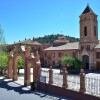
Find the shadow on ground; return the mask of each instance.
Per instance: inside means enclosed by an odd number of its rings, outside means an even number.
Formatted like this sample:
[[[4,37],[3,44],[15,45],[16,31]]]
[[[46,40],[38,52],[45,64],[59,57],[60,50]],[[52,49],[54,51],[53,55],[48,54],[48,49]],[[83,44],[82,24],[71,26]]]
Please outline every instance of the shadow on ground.
[[[4,79],[0,79],[0,88],[3,88],[9,90],[7,91],[11,90],[15,90],[13,91],[20,93],[18,94],[22,94],[31,93],[31,90],[23,90],[24,86],[23,86],[18,85],[12,81],[4,81]]]
[[[19,85],[16,83],[12,81],[5,81],[5,77],[4,79],[0,79],[0,88],[8,89],[6,90],[8,91],[12,90],[16,92],[16,93],[23,94],[34,94],[40,96],[40,98],[44,98],[44,97],[54,100],[63,100],[61,99],[66,100],[73,100],[69,98],[66,99],[65,97],[56,96],[49,93],[44,92],[40,91],[42,92],[36,90],[32,91],[31,90],[31,89],[26,90],[28,89],[24,90],[26,89],[22,89],[24,88],[28,88],[20,85]]]

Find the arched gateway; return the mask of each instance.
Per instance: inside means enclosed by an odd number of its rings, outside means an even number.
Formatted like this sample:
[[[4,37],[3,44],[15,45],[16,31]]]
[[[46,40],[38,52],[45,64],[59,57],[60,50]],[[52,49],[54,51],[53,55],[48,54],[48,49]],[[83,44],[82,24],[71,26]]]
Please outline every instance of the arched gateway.
[[[85,69],[89,69],[89,56],[87,55],[83,55],[82,58],[83,64],[84,62],[84,67]]]
[[[24,85],[26,86],[30,85],[30,66],[33,65],[34,66],[33,69],[33,81],[35,81],[35,83],[38,79],[40,75],[40,70],[41,72],[40,68],[41,70],[40,61],[40,55],[39,55],[37,51],[35,55],[35,57],[28,46],[24,47],[26,46],[21,47],[20,45],[18,46],[14,46],[16,47],[12,50],[14,51],[11,51],[9,55],[8,66],[8,77],[9,79],[13,79],[13,81],[17,81],[18,80],[17,69],[18,57],[21,56],[23,57],[21,58],[23,58],[25,63],[24,72]]]

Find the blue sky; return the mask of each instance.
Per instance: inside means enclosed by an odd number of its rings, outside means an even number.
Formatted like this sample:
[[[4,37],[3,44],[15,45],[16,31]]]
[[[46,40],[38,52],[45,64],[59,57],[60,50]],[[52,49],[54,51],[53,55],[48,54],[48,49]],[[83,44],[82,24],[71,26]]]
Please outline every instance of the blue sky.
[[[79,37],[79,17],[87,5],[89,2],[89,4],[92,9],[98,16],[98,33],[100,33],[100,1],[98,0],[0,0],[0,23],[4,31],[4,33],[7,43],[14,43],[14,41],[17,42],[20,40],[24,40],[26,38],[39,37],[50,34],[54,34],[61,33],[62,30],[62,34],[71,36],[80,38]],[[100,40],[100,36],[99,34],[99,38]]]

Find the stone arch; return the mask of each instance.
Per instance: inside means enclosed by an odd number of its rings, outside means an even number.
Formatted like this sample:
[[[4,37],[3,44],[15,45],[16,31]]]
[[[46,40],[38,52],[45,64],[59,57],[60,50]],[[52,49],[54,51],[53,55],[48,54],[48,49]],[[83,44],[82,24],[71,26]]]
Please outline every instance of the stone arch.
[[[83,64],[84,62],[84,67],[85,69],[89,69],[89,56],[87,55],[83,55],[82,58]]]
[[[40,56],[37,51],[35,54],[35,55],[34,57],[33,53],[30,52],[30,48],[28,47],[25,48],[25,51],[23,51],[19,48],[16,47],[12,52],[14,53],[12,55],[11,53],[9,57],[8,70],[8,77],[11,78],[13,77],[13,81],[17,81],[18,79],[17,69],[18,65],[18,59],[20,55],[24,60],[25,64],[24,69],[24,85],[26,86],[30,85],[30,66],[33,65],[34,66],[33,69],[34,69],[33,72],[33,81],[37,82],[41,73],[41,69],[40,71],[41,67],[40,60]],[[13,75],[12,73],[13,70]]]
[[[14,60],[13,65],[13,80],[16,81],[18,80],[18,75],[17,71],[18,67],[18,62],[20,55],[23,59],[25,63],[25,56],[22,54],[16,54],[15,53],[14,58],[13,62]]]

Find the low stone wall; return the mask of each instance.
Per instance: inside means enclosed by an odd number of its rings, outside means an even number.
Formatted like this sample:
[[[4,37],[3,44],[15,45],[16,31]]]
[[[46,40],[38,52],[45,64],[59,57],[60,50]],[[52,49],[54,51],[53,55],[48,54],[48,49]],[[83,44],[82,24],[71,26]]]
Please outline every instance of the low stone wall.
[[[75,100],[100,100],[100,98],[98,97],[93,96],[88,94],[86,94],[79,92],[67,89],[60,87],[48,84],[40,82],[38,82],[37,85],[37,89],[40,91],[48,92],[53,94],[56,95],[67,97],[71,98]]]

